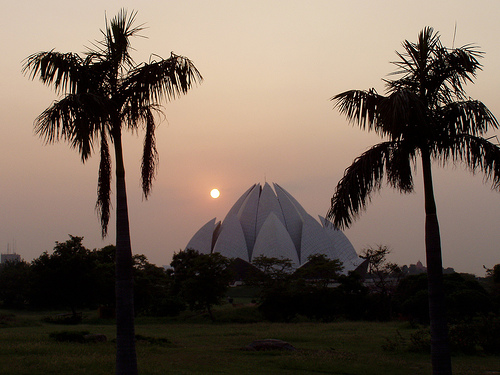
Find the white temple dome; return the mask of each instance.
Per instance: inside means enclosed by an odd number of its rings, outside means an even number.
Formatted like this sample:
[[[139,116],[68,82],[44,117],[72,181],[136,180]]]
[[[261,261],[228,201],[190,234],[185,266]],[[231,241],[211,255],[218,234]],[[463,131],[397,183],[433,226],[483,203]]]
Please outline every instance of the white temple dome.
[[[266,182],[262,188],[259,183],[254,185],[241,196],[229,211],[222,222],[212,219],[196,232],[187,245],[185,249],[193,249],[206,254],[213,252],[218,252],[222,255],[229,258],[239,258],[247,262],[251,262],[253,258],[263,255],[268,257],[287,258],[291,260],[296,269],[307,262],[309,256],[313,254],[323,254],[332,259],[339,259],[344,265],[343,273],[356,269],[363,261],[356,253],[351,243],[343,233],[334,227],[332,223],[320,216],[320,223],[306,212],[302,206],[285,190],[277,184],[273,183],[274,189]]]

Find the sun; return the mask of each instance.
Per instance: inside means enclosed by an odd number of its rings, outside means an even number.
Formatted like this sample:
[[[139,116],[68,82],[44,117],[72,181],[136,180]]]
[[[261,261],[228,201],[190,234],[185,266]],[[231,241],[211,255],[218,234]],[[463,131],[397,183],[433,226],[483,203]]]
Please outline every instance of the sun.
[[[210,193],[211,197],[215,199],[219,197],[220,195],[220,191],[217,189],[212,189]]]

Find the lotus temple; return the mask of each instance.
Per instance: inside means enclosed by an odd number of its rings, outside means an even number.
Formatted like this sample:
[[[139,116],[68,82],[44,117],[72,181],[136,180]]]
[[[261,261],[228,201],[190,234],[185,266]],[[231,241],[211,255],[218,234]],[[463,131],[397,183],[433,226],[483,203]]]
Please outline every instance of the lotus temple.
[[[216,252],[228,258],[238,258],[250,263],[256,257],[263,255],[268,257],[287,258],[291,260],[295,269],[307,263],[308,257],[313,254],[323,254],[332,259],[339,259],[343,264],[345,273],[356,269],[364,261],[357,254],[352,245],[345,235],[333,226],[331,222],[322,217],[317,220],[307,213],[297,200],[278,184],[273,183],[273,187],[266,182],[263,186],[259,183],[253,185],[239,198],[229,211],[223,221],[218,221],[214,218],[201,227],[190,240],[186,247],[206,254]]]

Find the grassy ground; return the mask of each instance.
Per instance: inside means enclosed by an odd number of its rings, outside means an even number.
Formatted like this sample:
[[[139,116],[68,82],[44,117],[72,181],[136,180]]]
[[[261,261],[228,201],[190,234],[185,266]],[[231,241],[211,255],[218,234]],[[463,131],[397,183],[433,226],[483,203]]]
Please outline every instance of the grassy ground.
[[[167,338],[171,343],[138,340],[137,347],[140,374],[147,374],[300,374],[431,374],[429,355],[402,351],[388,352],[381,349],[387,338],[393,338],[398,333],[407,338],[415,330],[403,323],[342,322],[324,323],[300,322],[285,324],[260,322],[250,323],[211,323],[200,317],[175,319],[138,318],[136,324],[136,333],[149,338]],[[89,313],[82,324],[74,326],[55,325],[41,322],[41,314],[0,312],[0,369],[1,374],[114,374],[115,335],[112,322],[98,320]],[[500,370],[500,357],[456,356],[453,360],[454,374],[492,374]],[[59,343],[49,337],[50,333],[60,331],[84,331],[106,334],[110,341],[103,343]],[[290,343],[299,350],[293,352],[254,352],[241,349],[255,340],[266,338],[280,339]],[[251,318],[253,311],[242,312]],[[225,316],[232,316],[228,310]]]

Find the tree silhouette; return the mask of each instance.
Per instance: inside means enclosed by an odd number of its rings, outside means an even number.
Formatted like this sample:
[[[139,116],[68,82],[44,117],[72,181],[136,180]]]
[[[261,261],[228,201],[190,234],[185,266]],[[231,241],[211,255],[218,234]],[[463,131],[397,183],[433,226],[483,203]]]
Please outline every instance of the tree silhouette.
[[[37,76],[44,84],[52,85],[61,98],[44,111],[35,121],[35,132],[48,143],[65,140],[80,153],[83,163],[92,155],[95,145],[99,143],[100,159],[98,180],[97,209],[101,220],[102,236],[106,236],[110,212],[111,176],[111,161],[109,142],[114,146],[116,168],[116,301],[117,323],[117,349],[116,374],[137,374],[135,346],[133,296],[132,259],[121,135],[123,130],[138,131],[140,126],[145,130],[144,147],[141,169],[144,198],[149,196],[156,169],[158,157],[155,142],[155,113],[160,111],[160,102],[165,99],[170,100],[186,93],[195,84],[202,81],[201,75],[189,59],[173,54],[167,59],[155,57],[147,63],[136,64],[130,54],[131,49],[130,38],[137,35],[143,28],[134,24],[137,13],[121,10],[114,18],[106,22],[106,29],[102,32],[104,39],[96,43],[83,56],[73,53],[61,53],[53,51],[34,53],[23,62],[23,72],[33,79]]]
[[[403,42],[404,53],[397,53],[399,60],[393,64],[398,68],[393,74],[400,75],[398,80],[386,80],[387,96],[380,95],[373,89],[367,91],[351,90],[332,97],[341,112],[352,122],[357,124],[363,129],[375,132],[388,140],[374,146],[357,158],[346,170],[335,190],[327,216],[339,227],[348,227],[366,207],[372,193],[380,188],[385,174],[389,185],[405,193],[412,192],[414,188],[412,170],[420,156],[422,164],[425,207],[425,235],[432,345],[433,374],[451,374],[451,363],[449,350],[442,278],[442,263],[440,237],[432,182],[431,159],[443,164],[449,161],[462,162],[473,172],[480,170],[493,182],[492,189],[500,188],[500,148],[483,137],[490,127],[498,130],[498,121],[482,102],[469,99],[465,96],[464,84],[473,81],[481,67],[478,59],[483,53],[471,45],[450,49],[441,44],[439,35],[428,26],[420,32],[416,44],[408,41]]]
[[[215,320],[212,310],[212,306],[221,304],[229,286],[232,277],[232,273],[228,268],[230,261],[219,253],[202,254],[195,250],[191,249],[187,249],[174,254],[171,264],[171,268],[168,272],[173,283],[173,290],[189,307],[193,311],[206,311],[213,323]]]

